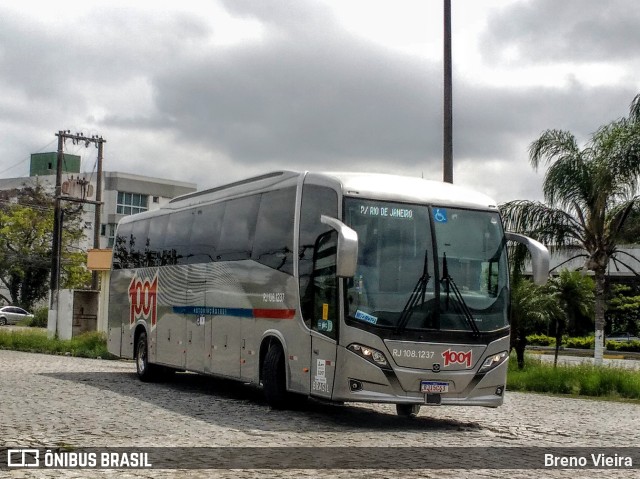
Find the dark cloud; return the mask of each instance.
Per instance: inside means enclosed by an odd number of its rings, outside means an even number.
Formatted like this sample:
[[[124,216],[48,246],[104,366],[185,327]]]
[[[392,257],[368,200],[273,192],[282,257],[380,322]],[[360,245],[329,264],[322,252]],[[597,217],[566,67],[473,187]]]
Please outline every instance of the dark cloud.
[[[500,59],[502,54],[515,48],[519,53],[517,59],[518,63],[549,63],[553,61],[588,61],[603,62],[640,57],[640,2],[625,0],[547,0],[523,1],[510,5],[495,13],[489,19],[487,29],[481,42],[482,50],[489,59]]]
[[[233,13],[255,16],[266,28],[265,39],[259,43],[209,50],[196,57],[175,59],[171,68],[155,75],[152,81],[158,114],[169,124],[179,130],[180,136],[203,146],[213,148],[241,161],[251,163],[270,163],[277,160],[292,166],[305,159],[340,165],[345,158],[413,162],[432,156],[441,149],[438,132],[441,107],[440,85],[436,80],[437,66],[375,48],[339,29],[331,15],[312,2],[281,2],[293,8],[262,8],[263,3],[241,2],[229,2]],[[113,117],[111,123],[124,124],[128,119]],[[330,31],[336,32],[332,37],[323,34]]]
[[[68,100],[72,102],[82,101],[84,95],[99,101],[102,88],[116,86],[119,81],[153,74],[159,70],[170,67],[170,58],[188,55],[190,49],[209,33],[203,20],[185,15],[166,17],[150,16],[144,12],[132,9],[109,9],[97,8],[88,16],[69,23],[44,23],[0,9],[0,16],[3,20],[0,36],[0,71],[5,72],[0,78],[0,85],[38,101],[44,99],[61,104]]]
[[[231,11],[255,17],[267,27],[265,38],[260,44],[213,51],[189,63],[180,64],[175,72],[161,74],[154,81],[158,110],[187,138],[220,151],[246,164],[271,164],[276,161],[288,167],[315,160],[325,166],[357,168],[372,162],[421,170],[440,169],[442,146],[442,91],[440,66],[373,46],[338,29],[333,18],[313,3],[295,1],[295,8],[277,10],[262,8],[263,2],[232,2]],[[588,88],[575,83],[562,88],[503,88],[480,87],[470,79],[456,77],[454,92],[454,153],[462,162],[501,158],[506,163],[527,157],[526,146],[546,128],[569,129],[584,138],[599,126],[622,115],[634,92],[612,87]],[[338,32],[332,38],[310,32]],[[608,111],[612,104],[621,107],[617,112]],[[312,21],[314,28],[299,28]]]
[[[545,129],[571,130],[578,138],[586,139],[600,126],[627,115],[629,104],[636,93],[632,88],[606,87],[586,87],[575,84],[565,88],[542,88],[512,89],[479,87],[475,85],[461,85],[455,98],[454,114],[457,153],[464,157],[496,157],[509,158],[508,153],[526,157],[526,150],[521,148],[524,141],[526,145],[535,140]]]

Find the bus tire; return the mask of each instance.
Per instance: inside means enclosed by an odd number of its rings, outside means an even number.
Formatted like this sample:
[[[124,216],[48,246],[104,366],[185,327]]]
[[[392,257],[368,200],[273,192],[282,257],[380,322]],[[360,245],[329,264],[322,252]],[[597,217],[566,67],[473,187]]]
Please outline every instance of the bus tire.
[[[265,357],[264,363],[263,380],[263,387],[266,400],[269,405],[274,409],[282,409],[287,406],[288,398],[288,394],[286,390],[286,381],[284,353],[280,346],[275,344],[270,346]]]
[[[420,410],[420,404],[396,404],[396,411],[398,416],[408,418],[416,418]]]
[[[156,369],[153,364],[150,364],[148,358],[148,344],[146,332],[142,332],[139,336],[136,345],[136,373],[140,380],[147,382],[154,380]]]

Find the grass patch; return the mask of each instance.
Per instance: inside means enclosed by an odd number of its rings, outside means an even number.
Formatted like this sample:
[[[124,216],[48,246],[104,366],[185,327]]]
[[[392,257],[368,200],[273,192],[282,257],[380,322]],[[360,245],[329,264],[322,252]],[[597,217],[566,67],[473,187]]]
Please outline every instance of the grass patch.
[[[4,331],[0,329],[0,349],[6,349],[30,352],[50,354],[67,355],[78,357],[110,359],[116,359],[116,357],[110,354],[107,349],[106,338],[105,333],[95,332],[88,332],[80,335],[69,340],[63,340],[55,338],[48,338],[46,331],[36,330]]]
[[[550,363],[545,363],[538,359],[527,356],[524,369],[518,370],[514,356],[510,360],[510,367],[508,372],[507,389],[514,391],[524,391],[615,399],[629,399],[640,400],[640,371],[629,370],[620,368],[602,367],[586,364],[574,366],[570,365],[559,365],[555,368]]]

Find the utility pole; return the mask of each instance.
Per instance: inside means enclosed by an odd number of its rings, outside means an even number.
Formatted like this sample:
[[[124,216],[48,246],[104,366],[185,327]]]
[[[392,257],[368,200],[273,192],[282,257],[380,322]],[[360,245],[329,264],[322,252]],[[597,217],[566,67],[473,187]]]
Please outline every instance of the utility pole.
[[[452,119],[452,71],[451,48],[451,0],[444,0],[444,112],[443,151],[443,181],[453,184],[453,141],[452,136],[453,132]]]
[[[96,143],[98,149],[97,166],[96,193],[95,200],[96,200],[94,222],[94,241],[93,245],[94,249],[100,249],[100,231],[99,229],[101,225],[101,207],[102,179],[103,143],[106,141],[102,137],[92,136]],[[99,279],[97,271],[92,271],[92,290],[98,290],[99,286]]]
[[[95,204],[96,210],[95,217],[97,222],[94,226],[94,247],[99,248],[99,228],[101,200],[102,170],[102,146],[106,140],[95,135],[90,138],[85,136],[81,133],[71,134],[69,130],[61,130],[56,134],[58,141],[54,206],[54,219],[52,239],[52,252],[50,286],[50,303],[48,317],[48,331],[58,337],[59,325],[58,317],[59,303],[59,288],[61,264],[63,213],[61,205],[61,200],[83,203]],[[84,141],[86,148],[93,142],[98,149],[98,172],[96,194],[96,201],[62,196],[62,172],[64,157],[64,143],[65,139],[71,139],[75,145]],[[92,286],[97,290],[97,276],[93,276],[95,287],[92,281]]]
[[[56,168],[56,181],[54,193],[54,218],[52,240],[51,275],[50,276],[50,304],[48,316],[48,330],[58,335],[58,299],[60,268],[62,210],[60,201],[61,193],[62,166],[64,154],[63,155],[64,135],[69,132],[59,131],[56,135],[58,138],[57,161]]]

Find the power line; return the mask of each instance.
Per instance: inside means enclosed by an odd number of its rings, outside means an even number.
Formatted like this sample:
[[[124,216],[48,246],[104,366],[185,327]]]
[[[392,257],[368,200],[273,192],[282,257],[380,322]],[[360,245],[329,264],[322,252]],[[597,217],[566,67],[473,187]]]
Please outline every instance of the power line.
[[[0,170],[0,175],[3,174],[8,171],[30,160],[30,158],[26,158],[11,166],[3,170]],[[44,150],[52,145],[57,140],[52,140],[52,141],[42,147],[34,152],[34,153],[38,153]]]
[[[9,171],[14,168],[28,161],[28,159],[24,159],[13,165],[5,169],[0,171],[0,174],[4,174],[5,172]]]

